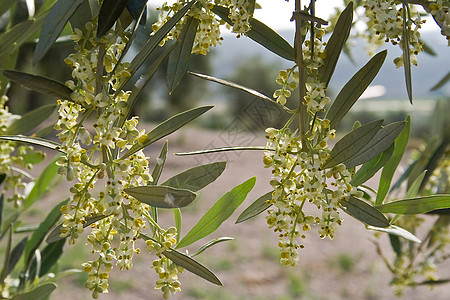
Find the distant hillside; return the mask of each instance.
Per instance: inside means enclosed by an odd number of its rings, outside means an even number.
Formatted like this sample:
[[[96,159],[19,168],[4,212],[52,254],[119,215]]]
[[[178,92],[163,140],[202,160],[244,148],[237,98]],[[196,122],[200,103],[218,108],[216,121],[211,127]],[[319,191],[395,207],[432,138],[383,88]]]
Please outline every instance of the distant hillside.
[[[437,32],[428,32],[423,35],[423,39],[439,56],[431,56],[425,53],[419,54],[419,67],[412,67],[413,91],[414,99],[425,99],[434,98],[439,95],[450,95],[450,83],[436,92],[429,92],[429,89],[448,73],[450,69],[450,49],[447,45],[447,41]],[[291,63],[281,58],[276,58],[273,54],[250,39],[246,37],[237,38],[232,35],[225,35],[223,44],[215,49],[215,57],[213,63],[214,76],[225,78],[231,76],[238,65],[247,58],[253,56],[258,56],[266,62],[275,62],[280,64],[280,69],[291,66]],[[393,59],[401,54],[399,48],[387,45],[388,52],[388,56],[380,72],[374,80],[373,85],[380,85],[384,86],[386,93],[378,99],[403,99],[407,97],[404,80],[404,72],[403,68],[396,69],[393,63]],[[341,55],[340,59],[330,85],[330,91],[337,92],[369,59],[364,49],[364,40],[352,47],[352,54],[357,64],[353,64],[346,55]],[[290,41],[289,32],[281,32],[280,34]]]

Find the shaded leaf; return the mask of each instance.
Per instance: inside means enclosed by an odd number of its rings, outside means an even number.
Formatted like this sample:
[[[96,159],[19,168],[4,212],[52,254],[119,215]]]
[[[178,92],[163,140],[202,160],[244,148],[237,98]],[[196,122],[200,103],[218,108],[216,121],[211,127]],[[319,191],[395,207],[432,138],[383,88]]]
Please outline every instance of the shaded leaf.
[[[9,10],[9,9],[14,3],[14,1],[6,0],[2,0],[4,1],[0,1],[0,16],[2,16],[5,12]]]
[[[151,185],[156,185],[158,182],[163,170],[165,164],[168,151],[168,142],[166,141],[161,149],[160,155],[159,156],[156,160],[156,161],[152,174],[153,182],[152,180]],[[168,184],[164,184],[162,185],[166,185]]]
[[[295,61],[294,49],[288,42],[277,33],[269,27],[263,23],[253,18],[250,18],[249,21],[251,29],[245,34],[250,38],[264,47],[270,51],[280,56],[281,57],[291,61]],[[213,12],[229,24],[233,25],[229,17],[230,12],[228,8],[223,7],[215,5],[212,10]]]
[[[257,146],[255,147],[239,146],[236,146],[232,147],[224,147],[208,149],[188,152],[182,152],[176,153],[174,154],[179,156],[194,155],[203,154],[221,152],[234,151],[247,150],[268,151],[273,151],[273,149],[269,149],[265,147],[259,147]]]
[[[393,235],[404,238],[413,242],[420,243],[421,243],[420,239],[419,239],[414,235],[408,231],[395,225],[390,225],[389,227],[383,228],[378,227],[374,226],[367,226],[367,229],[388,233],[388,234]]]
[[[92,17],[91,11],[89,3],[89,0],[83,0],[81,3],[74,12],[70,18],[69,21],[73,30],[76,28],[80,29],[83,32],[87,31],[86,30],[85,25],[86,23],[91,21]]]
[[[32,281],[34,280],[36,276],[41,277],[50,272],[52,268],[57,262],[61,256],[63,252],[63,248],[65,244],[65,239],[47,245],[45,246],[41,253],[41,262],[40,267],[39,274],[36,274],[37,261],[35,257],[31,264],[29,275],[29,280]]]
[[[375,135],[379,130],[384,120],[378,120],[366,124],[362,126],[357,128],[346,135],[338,141],[330,152],[330,156],[327,161],[323,164],[321,168],[324,169],[330,168],[350,159],[355,155],[365,146],[370,142]]]
[[[44,21],[36,48],[34,54],[33,60],[33,64],[36,64],[48,51],[55,42],[59,36],[68,21],[75,11],[81,4],[84,0],[58,0],[53,6]]]
[[[56,288],[56,284],[52,283],[46,283],[42,285],[41,285],[29,292],[20,294],[17,294],[10,299],[13,300],[31,300],[29,299],[38,300],[43,300],[47,298]]]
[[[377,206],[376,207],[380,212],[387,213],[404,214],[408,215],[413,214],[419,214],[429,212],[438,209],[450,208],[450,194],[438,194],[440,195],[435,195],[419,197],[400,200],[391,202]]]
[[[426,170],[415,179],[413,183],[409,188],[405,196],[405,198],[411,198],[416,197],[420,187],[427,172]]]
[[[61,145],[55,142],[41,138],[24,136],[20,135],[12,135],[8,136],[4,135],[6,136],[0,136],[0,140],[6,140],[19,142],[30,143],[30,144],[42,146],[53,150],[59,151],[63,153],[61,149]]]
[[[355,155],[350,159],[344,162],[347,168],[351,168],[370,160],[378,155],[387,149],[393,144],[395,140],[402,130],[406,122],[394,122],[380,129],[371,141],[365,146]]]
[[[269,97],[257,91],[238,84],[233,82],[214,77],[207,75],[197,73],[193,72],[189,72],[189,74],[193,75],[206,80],[214,82],[233,88],[243,91],[252,95],[271,102],[275,103],[279,105],[280,104]]]
[[[184,24],[175,48],[171,53],[169,57],[167,73],[167,82],[168,86],[169,94],[173,92],[176,88],[187,70],[197,30],[199,23],[198,19],[191,17],[187,17],[186,23]]]
[[[37,75],[30,74],[22,72],[10,70],[6,70],[2,72],[6,77],[12,81],[21,85],[29,89],[45,94],[57,97],[58,99],[71,100],[71,93],[73,92],[70,88],[59,82],[48,78]]]
[[[112,27],[116,21],[120,16],[125,8],[127,0],[103,0],[102,6],[101,6],[98,18],[97,38],[100,38],[108,32]]]
[[[327,43],[325,48],[326,56],[324,59],[324,63],[318,70],[318,75],[321,82],[325,82],[327,87],[334,71],[340,55],[348,38],[352,26],[353,14],[353,2],[349,2],[345,10],[341,13],[330,38]]]
[[[139,201],[147,204],[151,206],[162,208],[177,208],[184,207],[188,205],[195,199],[197,195],[193,192],[185,189],[177,189],[172,187],[164,186],[139,186],[125,189],[124,190],[126,193],[132,196]]]
[[[201,115],[212,108],[214,106],[204,106],[191,109],[176,115],[159,124],[151,131],[147,134],[147,138],[143,142],[134,144],[122,157],[121,160],[128,157],[151,144],[177,130],[183,126]]]
[[[24,249],[28,239],[28,237],[25,237],[14,247],[9,255],[9,257],[5,270],[3,270],[2,275],[3,278],[6,278],[7,275],[9,275],[16,265],[20,259],[24,251]]]
[[[393,249],[397,256],[398,257],[400,257],[402,255],[402,251],[401,247],[402,245],[400,241],[399,236],[391,234],[389,234],[390,243]]]
[[[434,91],[440,88],[446,84],[446,83],[450,81],[450,72],[448,72],[441,80],[430,89],[430,91]]]
[[[402,0],[402,4],[403,8],[402,12],[403,16],[402,18],[403,24],[403,34],[401,40],[402,49],[403,55],[402,54],[403,60],[404,70],[407,93],[410,102],[412,105],[412,84],[411,71],[410,48],[410,36],[411,28],[409,24],[410,20],[407,16],[407,10],[409,13],[409,4],[404,0]]]
[[[34,165],[39,163],[43,161],[45,158],[46,157],[44,152],[38,151],[35,151],[24,154],[23,156],[22,156],[25,163]]]
[[[377,54],[350,79],[341,90],[332,104],[327,113],[326,118],[330,120],[330,127],[335,129],[338,124],[370,84],[379,71],[387,55],[387,51],[385,50]]]
[[[344,211],[356,219],[368,225],[379,227],[387,227],[390,225],[388,219],[378,210],[364,201],[356,198],[351,195],[348,201],[341,201],[341,206],[344,207]]]
[[[158,30],[147,42],[143,48],[139,51],[131,62],[130,67],[130,73],[134,74],[137,70],[144,62],[147,58],[170,31],[187,12],[192,5],[197,1],[193,0],[187,4],[181,9],[169,20],[160,28]]]
[[[226,219],[228,219],[238,206],[243,202],[247,195],[256,183],[256,177],[254,177],[235,187],[219,199],[203,216],[177,245],[177,248],[185,247],[215,231]]]
[[[45,237],[50,230],[58,220],[60,218],[61,214],[60,210],[63,205],[67,204],[68,199],[61,202],[54,207],[47,216],[40,224],[38,228],[33,233],[29,241],[27,242],[24,253],[25,265],[28,268],[35,250],[38,249]]]
[[[56,104],[52,104],[48,105],[42,106],[25,114],[19,119],[14,120],[10,125],[4,134],[11,135],[25,134],[34,129],[44,121],[48,119],[54,111],[56,107]]]
[[[273,191],[271,191],[263,195],[256,200],[241,213],[238,218],[236,222],[236,223],[240,223],[245,221],[258,215],[267,209],[272,205],[268,203],[268,200],[271,200]]]
[[[41,197],[47,192],[50,187],[50,185],[55,177],[57,176],[59,167],[56,163],[60,156],[59,155],[54,158],[40,174],[36,180],[32,189],[25,199],[24,202],[24,208],[27,208],[32,205],[35,201]]]
[[[47,237],[45,241],[49,244],[60,240],[65,239],[65,238],[60,236],[61,234],[61,229],[63,224],[59,224],[61,225],[56,226],[52,231]],[[85,223],[83,223],[83,228],[85,228],[96,222],[105,218],[109,216],[103,215],[93,215],[95,216],[85,218]]]
[[[217,238],[213,240],[210,241],[198,249],[191,257],[194,257],[200,254],[209,248],[217,244],[222,242],[234,240],[234,238],[226,237],[220,237],[222,238]]]
[[[199,166],[189,169],[170,178],[160,185],[167,186],[177,188],[190,190],[195,192],[205,187],[209,184],[217,179],[222,173],[225,169],[226,165],[226,162],[215,162],[213,163]]]
[[[4,196],[3,192],[0,196],[0,232],[2,232],[3,218],[3,214],[4,200]],[[0,174],[0,185],[6,177],[6,175],[4,174]],[[1,241],[1,237],[0,239]]]
[[[184,254],[172,249],[168,251],[164,251],[163,254],[165,256],[176,264],[184,268],[194,274],[214,284],[221,286],[223,285],[219,279],[210,271],[204,266],[195,260]]]
[[[375,202],[375,205],[380,205],[385,198],[389,190],[391,183],[392,179],[397,168],[406,149],[407,144],[409,139],[410,129],[410,116],[407,116],[406,120],[402,129],[398,136],[395,140],[394,145],[394,152],[389,160],[383,168],[379,183],[378,190]]]
[[[126,4],[126,6],[128,10],[135,20],[138,21],[140,25],[144,25],[146,24],[147,14],[147,8],[146,6],[147,0],[128,0]],[[139,22],[139,18],[141,14],[143,9],[144,9],[143,15]]]
[[[378,171],[380,169],[385,165],[392,155],[394,150],[394,143],[388,149],[382,152],[382,153],[363,164],[359,170],[352,176],[352,180],[350,182],[351,185],[356,187],[359,186],[374,176]]]

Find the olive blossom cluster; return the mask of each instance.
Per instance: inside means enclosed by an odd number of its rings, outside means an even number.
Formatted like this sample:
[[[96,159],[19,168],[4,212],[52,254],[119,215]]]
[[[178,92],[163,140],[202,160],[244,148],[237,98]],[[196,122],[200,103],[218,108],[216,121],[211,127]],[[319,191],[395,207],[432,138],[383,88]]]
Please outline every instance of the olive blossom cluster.
[[[225,22],[218,20],[212,10],[213,6],[216,5],[227,7],[230,9],[229,17],[232,22],[231,30],[239,36],[250,30],[249,20],[253,13],[253,7],[251,7],[250,1],[240,0],[199,0],[192,6],[186,16],[198,19],[198,25],[193,47],[192,52],[196,54],[201,54],[206,55],[210,48],[216,46],[221,43],[222,39],[221,35],[220,26]],[[185,0],[178,0],[169,5],[166,1],[161,7],[157,8],[160,12],[157,22],[152,25],[152,30],[155,32],[163,25],[177,12],[191,1]],[[163,44],[168,40],[178,38],[185,22],[179,22],[161,43]]]
[[[402,48],[403,52],[401,56],[394,59],[396,67],[403,67],[403,57],[406,51],[409,51],[410,61],[413,66],[418,64],[416,55],[423,51],[423,43],[420,39],[421,36],[419,30],[425,21],[421,19],[420,14],[411,7],[407,12],[402,11],[404,8],[393,0],[366,0],[364,4],[366,17],[368,18],[367,25],[368,36],[370,46],[378,46],[385,42],[389,42],[395,45],[400,44]],[[404,23],[405,21],[410,29],[407,35],[404,34]],[[404,49],[405,45],[404,40],[408,38],[409,45],[409,49]],[[405,15],[408,20],[403,20]],[[369,49],[370,53],[374,49]]]
[[[447,38],[448,42],[449,47],[450,45],[450,10],[447,1],[447,4],[443,3],[443,0],[436,0],[436,1],[430,4],[430,12],[435,20],[439,25],[441,28],[441,34]]]
[[[68,238],[69,244],[77,242],[87,223],[91,223],[91,231],[86,241],[91,248],[93,259],[83,264],[83,270],[89,274],[85,287],[92,291],[92,297],[97,298],[99,294],[108,292],[108,276],[114,264],[121,269],[129,270],[132,266],[133,255],[141,253],[136,243],[144,229],[148,227],[147,222],[151,222],[156,231],[166,232],[155,223],[149,213],[149,206],[124,193],[124,189],[140,185],[145,185],[152,181],[148,158],[141,150],[125,158],[118,158],[120,153],[129,149],[136,144],[141,144],[147,138],[145,130],[138,131],[138,118],[134,117],[123,122],[123,126],[118,125],[126,113],[129,92],[118,89],[120,80],[129,77],[128,63],[119,63],[119,58],[128,40],[127,32],[111,31],[99,40],[95,36],[95,25],[87,22],[84,31],[76,28],[72,39],[76,42],[75,51],[64,60],[72,70],[73,80],[66,81],[66,85],[73,90],[70,100],[59,101],[59,116],[55,128],[59,131],[57,135],[61,142],[61,151],[65,153],[58,161],[60,174],[75,182],[70,189],[72,195],[66,205],[61,208],[64,219],[60,236]],[[169,277],[174,278],[173,269],[177,267],[172,263],[166,262]],[[179,290],[179,284],[174,281],[167,291],[174,293]],[[161,271],[156,287],[166,293],[162,283]],[[89,116],[95,116],[93,126],[87,126]],[[155,263],[163,260],[159,252]],[[102,188],[94,190],[95,185]]]
[[[5,141],[0,141],[0,174],[5,175],[2,194],[8,193],[7,201],[10,202],[17,208],[21,206],[25,197],[25,190],[27,185],[26,178],[30,179],[29,175],[20,169],[31,169],[35,162],[27,160],[26,157],[34,151],[32,146],[26,145],[19,145],[15,142]],[[18,119],[20,117],[11,113],[6,103],[8,99],[7,95],[0,98],[0,135],[7,134],[7,130],[13,121]],[[39,152],[40,156],[44,157],[43,153]]]

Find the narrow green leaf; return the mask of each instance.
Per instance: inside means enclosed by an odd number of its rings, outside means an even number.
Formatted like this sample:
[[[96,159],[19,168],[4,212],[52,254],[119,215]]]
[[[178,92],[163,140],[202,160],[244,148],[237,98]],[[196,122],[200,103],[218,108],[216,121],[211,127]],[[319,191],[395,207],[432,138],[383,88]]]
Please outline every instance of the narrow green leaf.
[[[402,254],[402,245],[398,236],[397,235],[389,234],[388,233],[389,237],[390,243],[392,247],[392,248],[396,254],[397,257],[400,257]]]
[[[37,164],[43,161],[45,158],[46,157],[44,152],[38,151],[32,151],[34,152],[27,153],[22,156],[24,161],[24,163],[31,164]]]
[[[406,170],[405,170],[397,181],[392,186],[390,190],[390,192],[392,192],[397,189],[400,188],[401,184],[408,178],[415,167],[418,161],[419,160],[416,160],[408,166]]]
[[[409,188],[405,196],[405,198],[411,198],[416,197],[420,187],[427,172],[426,170],[420,174],[419,177],[416,178],[413,183]]]
[[[98,18],[97,38],[100,38],[108,32],[122,13],[125,8],[127,0],[103,0],[102,6],[101,6]]]
[[[3,218],[3,214],[4,200],[4,196],[3,192],[0,196],[0,233],[2,232]],[[6,177],[6,175],[4,174],[0,174],[0,185]],[[1,237],[0,239],[1,241]]]
[[[391,202],[377,206],[375,207],[381,212],[385,213],[406,214],[405,215],[426,213],[434,210],[441,209],[450,208],[450,194],[438,194],[440,195],[435,195],[420,197],[405,199]]]
[[[4,136],[0,136],[0,140],[6,140],[19,142],[30,143],[30,144],[42,146],[53,150],[59,151],[63,153],[61,149],[61,145],[55,142],[41,138],[24,136],[20,135],[12,135],[8,136],[6,135]]]
[[[45,77],[40,76],[12,70],[6,70],[2,72],[8,79],[21,85],[28,89],[36,91],[45,94],[57,97],[58,99],[71,100],[71,93],[73,92],[70,88],[59,82]]]
[[[9,256],[8,262],[6,267],[4,271],[3,269],[2,275],[5,277],[10,274],[20,259],[24,251],[24,249],[28,239],[28,237],[25,237],[14,247]]]
[[[23,115],[20,119],[16,119],[16,120],[12,122],[4,134],[11,135],[26,134],[40,125],[44,121],[48,119],[54,111],[56,107],[56,104],[51,104],[49,105],[42,106]]]
[[[372,140],[375,135],[379,130],[384,120],[378,120],[366,124],[350,132],[337,142],[330,153],[330,157],[328,159],[321,168],[324,169],[330,168],[350,159],[354,156],[365,146]]]
[[[415,283],[414,282],[414,286],[427,285],[433,286],[436,285],[446,284],[450,282],[450,279],[440,279],[436,280],[426,280],[421,282]],[[430,288],[432,288],[431,286]]]
[[[326,118],[330,120],[330,127],[335,129],[338,124],[370,84],[379,71],[387,55],[387,51],[385,50],[377,54],[350,79],[340,91],[327,113]]]
[[[30,207],[35,201],[41,197],[48,191],[51,186],[50,185],[58,173],[57,172],[59,167],[56,163],[60,156],[59,155],[53,159],[41,173],[36,180],[32,189],[25,199],[24,202],[24,208]]]
[[[404,229],[394,225],[390,225],[389,227],[383,228],[369,225],[368,227],[367,225],[367,229],[388,233],[388,234],[393,235],[404,238],[410,241],[417,243],[421,243],[420,239],[419,239],[414,235],[408,231]]]
[[[269,97],[257,91],[238,84],[233,82],[214,77],[207,75],[202,74],[193,72],[189,72],[189,74],[193,75],[206,80],[214,82],[233,88],[243,91],[252,95],[279,105],[280,104]]]
[[[411,29],[409,23],[411,21],[407,16],[407,10],[409,13],[409,4],[404,0],[402,0],[402,4],[403,8],[402,12],[403,14],[403,33],[401,41],[402,48],[403,54],[403,61],[406,85],[408,97],[411,104],[412,104],[412,84],[411,71],[410,48],[410,35]]]
[[[249,21],[251,29],[245,34],[250,38],[264,47],[270,51],[280,56],[281,57],[291,61],[295,60],[294,48],[283,38],[277,33],[269,27],[263,23],[251,17]],[[228,17],[230,13],[228,8],[223,7],[215,5],[212,10],[213,12],[226,22],[231,25],[233,25],[229,17]]]
[[[11,215],[2,223],[3,227],[0,235],[0,240],[1,240],[12,225],[15,221],[16,222],[20,214],[17,212]],[[5,253],[9,253],[9,249],[8,251],[5,251]],[[0,281],[1,283],[1,279]]]
[[[63,248],[65,244],[65,239],[60,240],[60,241],[46,245],[41,253],[41,264],[39,274],[36,274],[36,270],[37,262],[35,258],[33,260],[30,268],[29,275],[29,280],[32,281],[34,280],[36,276],[41,277],[50,272],[52,268],[57,262],[61,256],[63,252]]]
[[[198,249],[191,257],[194,257],[200,254],[209,248],[217,244],[222,242],[234,240],[234,238],[226,237],[220,237],[222,238],[217,238],[213,240],[210,241]]]
[[[182,217],[181,212],[179,208],[174,208],[173,210],[175,225],[176,230],[177,228],[177,232],[176,239],[177,243],[179,242],[181,233]]]
[[[85,0],[58,0],[55,4],[51,9],[48,15],[45,19],[40,35],[39,40],[36,46],[33,59],[33,64],[36,64],[47,52],[55,42],[68,21],[73,14],[77,8]]]
[[[47,237],[45,241],[49,244],[60,240],[65,239],[66,238],[60,237],[61,233],[62,223],[61,224],[55,227],[52,231]],[[103,215],[93,215],[95,216],[85,218],[85,223],[83,224],[83,228],[85,228],[96,222],[105,218],[109,216]]]
[[[402,130],[405,125],[405,122],[394,122],[380,129],[371,141],[365,146],[355,155],[350,159],[344,162],[347,168],[351,168],[370,160],[378,155],[387,149],[393,144],[395,140]]]
[[[175,250],[171,249],[171,250],[162,252],[164,256],[165,256],[176,264],[180,266],[194,274],[214,284],[221,286],[223,285],[219,279],[209,270],[204,266],[195,260],[190,257]]]
[[[384,167],[381,175],[376,198],[375,205],[381,205],[388,192],[395,172],[401,160],[406,149],[407,144],[409,139],[410,131],[410,116],[407,116],[405,123],[399,135],[395,140],[394,145],[394,151],[391,157]]]
[[[261,147],[255,146],[256,147],[238,146],[234,146],[232,147],[228,147],[214,148],[205,150],[201,150],[188,152],[183,152],[175,153],[175,155],[181,156],[194,155],[212,153],[222,152],[235,151],[247,150],[268,151],[273,151],[273,149],[269,149],[265,147]]]
[[[151,131],[147,135],[147,139],[141,143],[137,143],[132,146],[122,157],[122,159],[126,158],[162,138],[170,134],[183,126],[201,115],[212,108],[214,106],[203,106],[192,109],[186,111],[176,115],[159,124]]]
[[[267,201],[272,199],[272,195],[273,191],[271,191],[263,195],[256,200],[240,214],[236,222],[236,223],[240,223],[245,221],[258,215],[267,209],[272,205],[267,203]]]
[[[194,0],[187,4],[181,9],[169,20],[149,39],[144,47],[137,54],[131,62],[130,66],[130,70],[131,74],[134,74],[152,52],[170,31],[179,21],[187,12],[190,8],[196,1]]]
[[[342,201],[341,205],[347,213],[356,219],[368,225],[379,227],[387,227],[390,225],[388,219],[378,210],[364,201],[356,198],[351,195],[348,201]]]
[[[356,173],[356,174],[352,176],[352,180],[350,182],[351,185],[356,187],[359,186],[374,176],[378,171],[380,169],[384,166],[391,157],[393,153],[394,149],[394,143],[388,149],[382,152],[382,153],[363,164],[360,169]]]
[[[166,50],[161,53],[150,65],[147,69],[140,77],[133,88],[132,92],[127,101],[127,106],[125,111],[123,115],[119,120],[117,127],[121,128],[124,125],[125,121],[129,119],[132,113],[132,111],[138,99],[144,88],[156,72],[159,67],[168,56],[174,48],[176,44],[174,44],[168,47],[166,45]],[[118,94],[122,89],[118,89],[116,93]],[[123,86],[121,81],[122,88]]]
[[[9,232],[8,237],[8,238],[4,252],[3,265],[1,269],[0,276],[0,282],[2,282],[3,283],[8,274],[7,273],[8,266],[10,259],[10,255],[12,244],[12,222],[5,226],[6,228],[4,232],[2,232],[2,238],[6,232]]]
[[[222,173],[225,169],[226,165],[226,162],[214,162],[214,163],[198,166],[187,170],[183,172],[172,177],[160,185],[166,186],[194,191],[198,191],[217,179]]]
[[[172,93],[176,88],[187,70],[192,51],[193,46],[199,23],[198,19],[192,17],[188,17],[183,27],[179,37],[177,41],[177,45],[171,53],[169,57],[167,73],[167,81],[169,93]]]
[[[27,242],[24,253],[25,263],[26,268],[28,268],[35,250],[38,249],[40,245],[49,231],[55,224],[61,216],[60,208],[68,202],[68,198],[67,200],[61,202],[54,207],[47,216],[40,224],[38,228],[33,233],[29,241]]]
[[[345,10],[341,13],[330,38],[327,43],[325,48],[326,56],[324,59],[324,63],[318,70],[318,75],[321,82],[325,82],[327,87],[334,71],[340,55],[348,38],[352,26],[353,14],[353,2],[350,2],[347,6]]]
[[[226,219],[228,219],[238,206],[243,202],[247,195],[256,183],[256,177],[254,177],[237,186],[220,198],[204,215],[198,222],[186,235],[178,244],[177,248],[185,247],[215,231]]]
[[[430,178],[435,170],[440,167],[441,162],[447,155],[448,157],[448,147],[450,144],[450,123],[449,125],[446,130],[447,130],[445,135],[442,140],[442,142],[438,145],[437,149],[433,152],[425,168],[427,171],[421,185],[419,189],[419,191],[423,188]]]
[[[446,84],[446,83],[450,81],[450,70],[441,80],[430,89],[430,91],[434,91],[440,88]]]
[[[167,156],[168,150],[168,141],[166,141],[161,149],[160,155],[159,156],[156,160],[156,161],[152,174],[153,182],[152,180],[151,185],[157,185],[158,182],[164,168]],[[168,184],[164,184],[162,185],[166,185]]]
[[[31,300],[29,299],[38,300],[42,300],[47,299],[50,294],[56,289],[56,284],[52,283],[46,283],[42,285],[41,285],[29,292],[20,294],[17,294],[10,299],[13,300]]]
[[[179,208],[184,207],[190,204],[195,199],[197,195],[193,192],[185,189],[178,189],[166,186],[138,186],[135,187],[124,189],[126,193],[132,196],[139,201],[147,204],[151,206],[162,208]]]
[[[0,16],[2,16],[5,12],[9,10],[10,8],[14,3],[14,1],[4,0],[2,1],[0,1]]]
[[[71,26],[73,30],[76,28],[80,29],[82,32],[86,32],[85,24],[90,21],[91,21],[92,17],[91,11],[88,0],[83,0],[76,10],[74,12],[70,18],[69,21]]]

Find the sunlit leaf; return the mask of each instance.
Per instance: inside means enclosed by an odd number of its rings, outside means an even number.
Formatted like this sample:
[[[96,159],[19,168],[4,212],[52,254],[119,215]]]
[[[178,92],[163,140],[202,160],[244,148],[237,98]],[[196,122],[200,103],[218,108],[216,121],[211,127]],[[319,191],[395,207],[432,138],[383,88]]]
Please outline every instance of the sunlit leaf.
[[[350,159],[344,162],[347,168],[351,168],[370,160],[378,155],[390,147],[401,132],[405,125],[405,122],[394,122],[380,129],[371,141],[365,146],[355,155]]]
[[[348,201],[341,201],[341,205],[347,213],[356,219],[368,225],[379,227],[387,227],[390,225],[388,219],[378,210],[364,201],[356,198],[351,195]]]
[[[28,89],[36,91],[44,94],[53,96],[59,98],[57,99],[71,100],[71,93],[73,92],[70,88],[59,82],[42,76],[30,74],[22,72],[10,70],[6,70],[2,72],[6,77],[12,81],[21,85]]]
[[[103,0],[100,10],[98,18],[97,38],[100,38],[108,32],[112,27],[116,21],[120,16],[125,8],[127,0]]]
[[[238,206],[243,202],[247,195],[256,183],[256,177],[254,177],[235,187],[219,199],[203,216],[177,245],[177,248],[185,247],[215,231],[226,219],[228,219]]]
[[[26,266],[29,266],[30,263],[35,250],[39,248],[40,245],[49,231],[55,224],[58,220],[60,218],[61,214],[60,210],[63,205],[67,204],[68,199],[57,204],[40,224],[38,228],[33,233],[29,241],[27,242],[24,253],[25,263]]]
[[[191,109],[176,115],[166,120],[158,125],[151,131],[147,135],[147,137],[143,142],[134,144],[122,157],[122,159],[126,158],[162,138],[170,134],[183,126],[201,115],[212,108],[214,106],[204,106]]]
[[[177,243],[178,243],[180,239],[181,233],[182,217],[181,212],[179,208],[174,208],[173,211],[174,217],[175,227],[177,230],[176,239]]]
[[[236,222],[236,223],[240,223],[245,221],[258,215],[267,209],[272,205],[267,203],[267,201],[272,199],[272,195],[273,191],[271,191],[263,195],[256,200],[240,214]]]
[[[411,70],[410,47],[410,36],[411,28],[409,24],[411,21],[407,16],[407,10],[409,13],[409,5],[406,0],[402,0],[402,4],[403,8],[402,10],[403,18],[402,16],[403,26],[403,34],[401,40],[402,49],[403,55],[402,54],[404,69],[405,79],[408,97],[411,104],[412,104],[412,85]]]
[[[267,100],[274,103],[279,104],[269,97],[257,91],[243,86],[233,82],[214,77],[207,75],[197,73],[193,72],[189,72],[189,74],[214,82],[233,88],[240,90],[262,99]]]
[[[56,284],[52,283],[46,283],[42,285],[41,285],[30,291],[25,293],[19,294],[14,295],[11,299],[12,300],[31,300],[29,299],[38,300],[42,300],[47,299],[50,294],[56,289]]]
[[[222,242],[234,240],[234,238],[226,237],[220,237],[222,238],[217,238],[215,239],[210,241],[198,249],[191,257],[194,257],[200,254],[209,248],[219,243],[223,243]]]
[[[341,90],[332,104],[327,113],[326,118],[330,120],[330,127],[335,128],[343,117],[345,116],[350,109],[368,87],[379,71],[387,55],[387,51],[385,50],[377,54],[350,79]]]
[[[8,136],[6,135],[4,136],[0,136],[0,140],[7,140],[11,141],[22,142],[41,146],[64,153],[61,149],[61,145],[55,142],[41,138],[24,136],[20,135],[12,135]]]
[[[398,136],[395,140],[394,145],[394,151],[391,157],[384,167],[380,178],[377,195],[375,201],[375,205],[380,205],[385,198],[389,190],[391,183],[392,179],[397,168],[406,149],[407,144],[409,139],[410,129],[410,115],[406,119],[404,126]]]
[[[415,179],[413,183],[409,188],[405,196],[405,198],[411,198],[416,197],[420,187],[427,172],[426,170]]]
[[[28,164],[37,164],[43,161],[45,158],[46,157],[44,152],[38,151],[32,151],[34,152],[29,152],[23,155],[23,161]]]
[[[341,14],[336,24],[332,34],[329,39],[325,48],[326,56],[323,64],[318,70],[318,75],[321,82],[325,82],[327,87],[334,71],[340,55],[350,33],[350,30],[352,26],[353,14],[353,2],[349,2],[346,8]]]
[[[42,106],[25,114],[19,119],[14,120],[6,130],[5,134],[10,135],[26,134],[37,127],[43,122],[49,118],[56,108],[56,104],[52,104],[48,105]]]
[[[375,207],[381,212],[386,213],[404,214],[408,215],[426,213],[434,210],[441,209],[450,208],[450,194],[438,194],[440,195],[435,195],[419,197],[400,200],[387,203]]]
[[[59,36],[64,27],[79,5],[81,5],[84,0],[58,0],[51,9],[43,24],[40,35],[39,40],[36,46],[33,59],[33,64],[36,64],[47,52],[55,42]]]
[[[269,27],[263,23],[251,17],[249,21],[251,28],[246,34],[247,36],[255,41],[267,49],[283,58],[288,59],[286,60],[294,61],[295,57],[294,52],[294,48],[284,39],[277,33]],[[230,13],[228,8],[223,7],[215,5],[212,11],[229,24],[233,26],[231,19],[228,17]]]
[[[350,182],[351,185],[356,187],[359,186],[371,178],[385,165],[392,155],[394,150],[394,145],[392,144],[388,149],[382,152],[382,153],[363,164],[359,170],[352,176],[352,180]]]
[[[177,44],[175,48],[171,53],[169,57],[167,73],[167,81],[169,93],[172,93],[176,88],[187,70],[192,51],[193,46],[199,23],[198,19],[192,17],[188,17],[185,23],[178,39],[177,40]]]
[[[371,226],[367,226],[367,229],[383,232],[400,237],[401,237],[416,243],[421,243],[420,239],[419,239],[414,235],[408,231],[404,229],[394,225],[390,225],[389,227],[381,228],[382,227]]]
[[[56,226],[48,236],[45,241],[49,244],[58,241],[62,239],[66,239],[63,237],[61,237],[61,229],[63,224],[59,224],[61,225]],[[95,216],[85,218],[85,223],[83,223],[83,228],[85,228],[96,222],[105,218],[109,216],[103,215],[93,215]]]
[[[214,284],[221,286],[223,285],[219,279],[210,271],[204,266],[195,260],[188,256],[177,251],[172,249],[173,250],[164,251],[163,254],[165,256],[176,264],[180,266],[194,274]]]
[[[366,124],[350,132],[337,142],[330,153],[330,156],[327,161],[323,164],[321,168],[324,169],[330,168],[350,159],[355,155],[365,146],[370,142],[379,130],[384,120],[378,120]]]
[[[214,163],[198,166],[187,170],[170,178],[160,185],[167,186],[182,189],[186,189],[192,191],[198,191],[217,179],[222,173],[225,169],[226,165],[226,162],[214,162]]]
[[[139,201],[155,207],[166,208],[177,208],[184,207],[188,205],[195,199],[197,195],[193,192],[185,189],[178,189],[166,186],[150,186],[140,186],[124,189],[124,192],[132,196]]]

